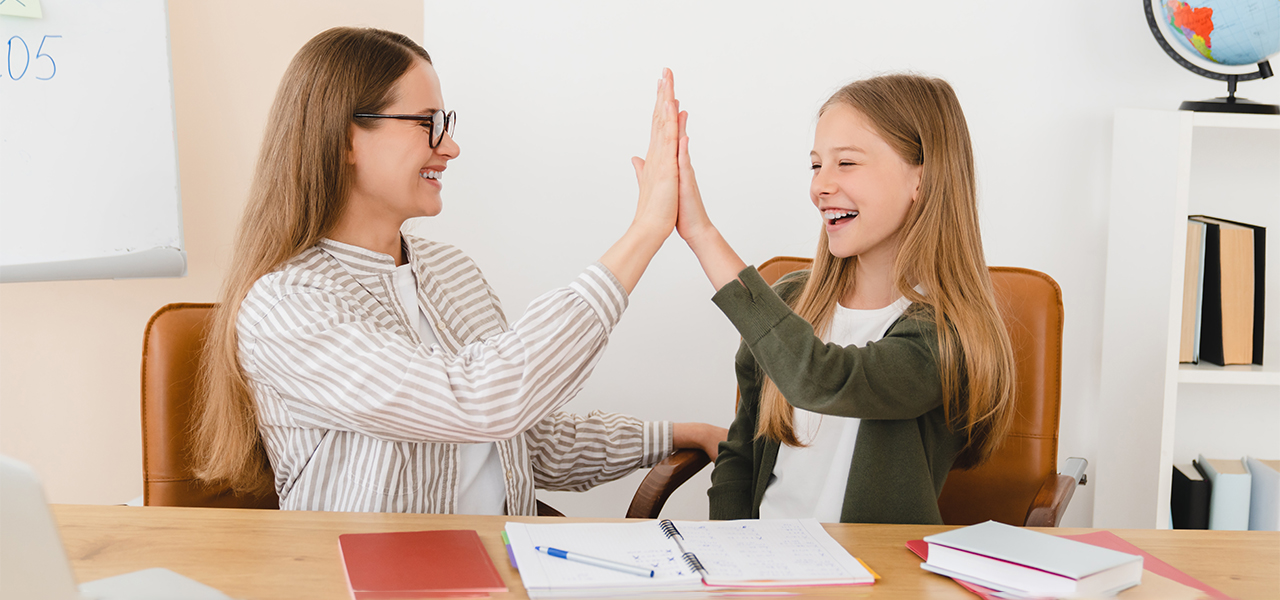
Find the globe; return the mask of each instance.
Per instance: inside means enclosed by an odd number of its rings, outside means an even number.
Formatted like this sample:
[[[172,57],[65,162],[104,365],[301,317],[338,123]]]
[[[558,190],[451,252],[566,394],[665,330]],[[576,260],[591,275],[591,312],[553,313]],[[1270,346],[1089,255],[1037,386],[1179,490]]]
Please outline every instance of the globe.
[[[1179,65],[1199,76],[1227,82],[1228,96],[1199,101],[1183,101],[1181,110],[1236,113],[1280,114],[1280,105],[1260,103],[1236,96],[1237,83],[1272,77],[1273,73],[1268,58],[1280,50],[1280,0],[1143,0],[1144,11],[1150,31],[1166,54]],[[1197,65],[1177,52],[1166,37],[1172,37],[1194,54],[1214,64],[1234,66],[1257,64],[1257,71],[1250,73],[1222,73]],[[1153,1],[1159,3],[1163,19],[1158,20],[1152,6]]]
[[[1217,64],[1235,66],[1259,63],[1280,51],[1280,0],[1162,0],[1161,5],[1163,20],[1171,35],[1190,51]]]

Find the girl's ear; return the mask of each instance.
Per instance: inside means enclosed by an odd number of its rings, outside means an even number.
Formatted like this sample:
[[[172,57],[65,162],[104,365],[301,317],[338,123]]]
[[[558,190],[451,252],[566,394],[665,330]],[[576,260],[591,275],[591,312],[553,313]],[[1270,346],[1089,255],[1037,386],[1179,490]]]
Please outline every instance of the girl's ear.
[[[920,182],[921,184],[923,169],[923,165],[913,165],[909,167],[910,171],[910,177],[909,182],[912,186],[912,191],[910,197],[911,202],[915,202],[919,194]]]

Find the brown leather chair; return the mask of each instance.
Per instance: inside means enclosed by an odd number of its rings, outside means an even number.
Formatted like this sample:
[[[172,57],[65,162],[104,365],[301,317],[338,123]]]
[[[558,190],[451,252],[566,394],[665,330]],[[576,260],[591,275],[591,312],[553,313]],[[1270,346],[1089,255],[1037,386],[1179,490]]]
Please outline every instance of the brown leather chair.
[[[1033,270],[1009,267],[989,268],[999,309],[1009,333],[1015,355],[1017,384],[1015,424],[1009,437],[984,465],[968,471],[951,470],[938,503],[945,524],[966,525],[991,520],[1022,526],[1057,526],[1078,484],[1083,482],[1084,459],[1068,459],[1069,476],[1056,472],[1061,379],[1061,355],[1063,308],[1060,288],[1051,277]],[[706,455],[699,450],[681,450],[649,473],[635,496],[655,499],[640,506],[633,502],[629,517],[655,518],[672,491],[708,463]],[[771,284],[785,274],[811,266],[810,258],[774,257],[757,268],[764,280]]]
[[[235,495],[227,488],[206,485],[195,477],[191,456],[191,429],[196,408],[195,387],[201,349],[214,304],[179,303],[164,306],[151,317],[145,329],[142,366],[142,391],[141,395],[143,450],[144,504],[148,506],[176,506],[250,508],[278,508],[278,498],[274,492],[265,497]]]

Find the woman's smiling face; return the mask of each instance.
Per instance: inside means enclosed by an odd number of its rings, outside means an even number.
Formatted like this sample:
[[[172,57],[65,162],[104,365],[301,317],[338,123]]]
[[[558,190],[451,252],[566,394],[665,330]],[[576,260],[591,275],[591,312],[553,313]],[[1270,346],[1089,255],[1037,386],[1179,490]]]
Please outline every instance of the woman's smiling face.
[[[892,259],[897,253],[899,233],[918,190],[922,166],[908,164],[875,130],[868,119],[859,111],[845,104],[837,103],[830,106],[819,118],[811,157],[813,173],[810,191],[811,200],[821,213],[829,240],[829,250],[833,256],[843,258],[857,255],[865,259],[876,257]]]
[[[380,119],[372,129],[352,125],[351,147],[347,160],[354,166],[355,177],[349,203],[362,203],[360,211],[380,221],[386,219],[400,223],[409,218],[438,215],[442,209],[442,176],[448,161],[458,156],[460,150],[451,135],[445,134],[436,148],[430,148],[431,132],[424,124],[410,120]],[[418,60],[395,84],[395,100],[381,111],[386,114],[416,114],[429,115],[444,108],[439,79],[432,65],[424,60]]]

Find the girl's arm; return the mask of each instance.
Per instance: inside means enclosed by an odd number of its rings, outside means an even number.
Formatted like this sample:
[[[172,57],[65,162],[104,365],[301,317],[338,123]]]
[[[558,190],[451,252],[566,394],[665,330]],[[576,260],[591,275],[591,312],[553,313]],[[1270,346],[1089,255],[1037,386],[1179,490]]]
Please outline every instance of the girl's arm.
[[[738,274],[746,265],[710,221],[702,201],[688,152],[689,139],[686,134],[687,112],[680,112],[678,120],[680,137],[678,158],[679,174],[679,211],[676,227],[681,236],[696,255],[705,273],[715,289],[719,290],[726,284],[736,279]]]
[[[882,339],[860,347],[823,343],[806,320],[795,314],[753,268],[746,268],[732,281],[721,288],[712,298],[739,331],[762,372],[770,377],[791,405],[817,413],[866,419],[906,419],[915,418],[941,405],[943,396],[939,371],[936,327],[926,313],[904,317],[892,326]]]

